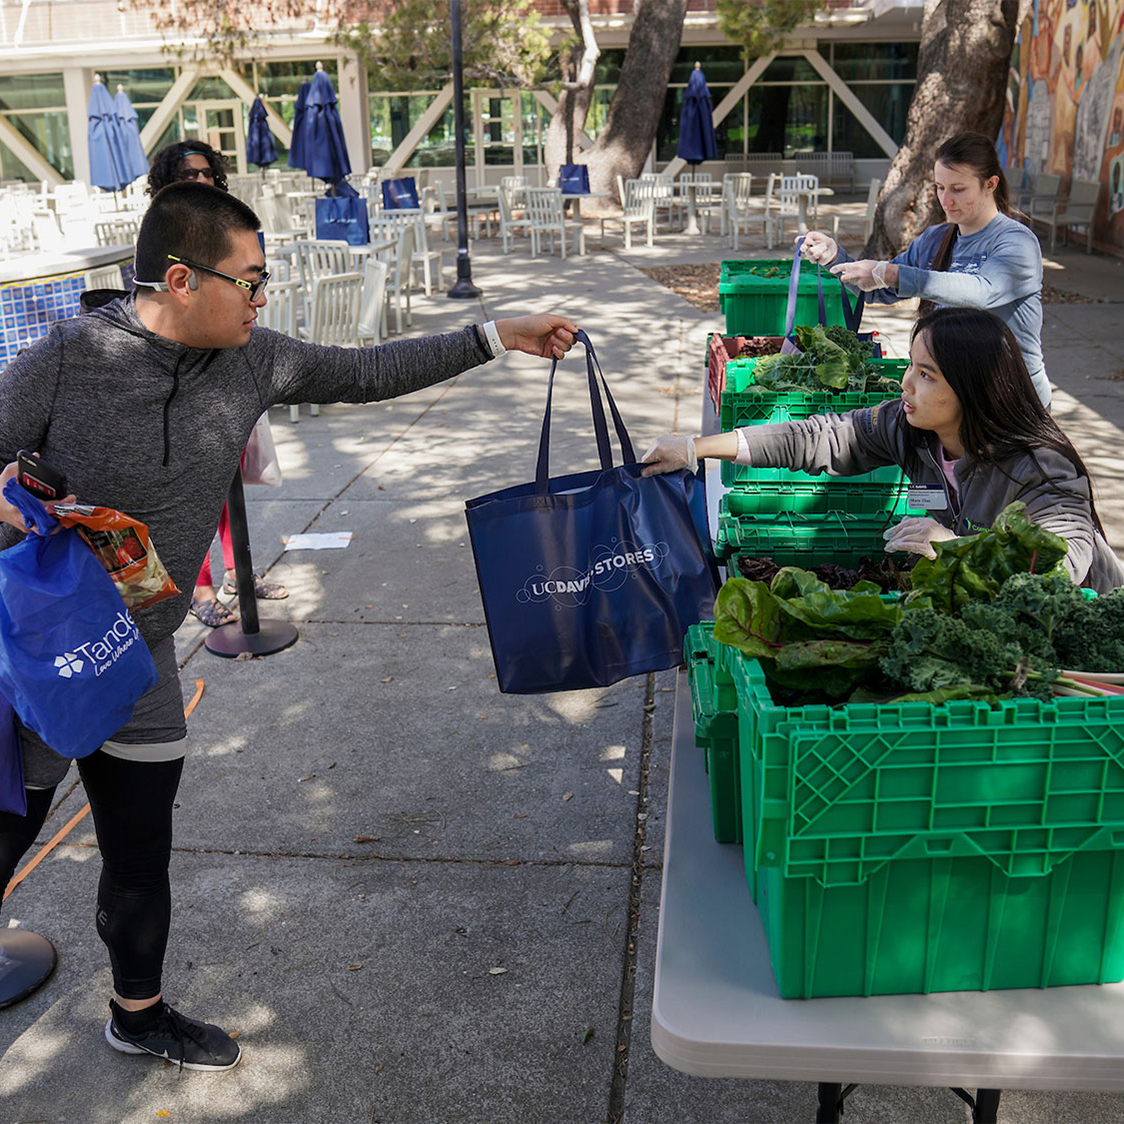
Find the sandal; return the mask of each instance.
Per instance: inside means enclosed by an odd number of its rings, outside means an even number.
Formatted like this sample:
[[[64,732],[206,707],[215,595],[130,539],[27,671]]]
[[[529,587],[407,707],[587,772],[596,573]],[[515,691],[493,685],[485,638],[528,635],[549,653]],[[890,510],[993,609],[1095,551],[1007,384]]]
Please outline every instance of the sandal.
[[[289,596],[289,592],[283,584],[267,582],[255,573],[254,578],[254,587],[255,595],[258,600],[277,600],[284,599]],[[223,592],[227,594],[233,594],[237,593],[236,580],[229,578],[224,579]]]
[[[233,623],[239,618],[232,611],[216,597],[201,601],[193,600],[188,612],[206,626],[214,628]]]

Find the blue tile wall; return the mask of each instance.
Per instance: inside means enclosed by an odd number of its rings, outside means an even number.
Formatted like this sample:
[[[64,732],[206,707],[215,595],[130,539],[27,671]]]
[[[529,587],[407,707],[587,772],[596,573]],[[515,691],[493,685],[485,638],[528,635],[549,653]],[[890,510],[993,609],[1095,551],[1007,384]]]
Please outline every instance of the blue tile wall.
[[[56,277],[0,284],[0,372],[21,351],[48,334],[51,324],[75,316],[79,313],[79,298],[85,287],[83,273]],[[126,288],[131,287],[134,275],[132,261],[121,265]]]

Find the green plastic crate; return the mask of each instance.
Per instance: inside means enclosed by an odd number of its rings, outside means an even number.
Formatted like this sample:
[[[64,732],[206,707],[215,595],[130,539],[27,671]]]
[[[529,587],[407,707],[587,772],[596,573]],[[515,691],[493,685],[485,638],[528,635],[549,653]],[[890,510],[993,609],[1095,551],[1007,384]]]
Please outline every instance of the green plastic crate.
[[[842,413],[871,407],[896,398],[882,393],[843,392],[839,393],[789,391],[785,392],[755,391],[749,388],[756,359],[733,360],[727,367],[727,383],[720,405],[720,426],[723,431],[741,427],[801,420],[822,413]],[[757,483],[794,483],[815,481],[828,490],[843,490],[856,485],[882,484],[897,486],[904,476],[898,465],[884,466],[865,473],[847,477],[813,476],[796,470],[740,465],[724,460],[720,469],[722,484],[732,488]],[[873,360],[892,377],[902,377],[909,361],[893,359]]]
[[[801,516],[825,516],[835,511],[850,515],[899,518],[908,513],[906,490],[895,485],[876,483],[858,483],[846,488],[827,486],[806,477],[800,483],[761,483],[745,485],[721,495],[718,508],[719,518],[742,522],[788,515]]]
[[[790,259],[730,260],[722,261],[719,282],[720,309],[725,313],[726,335],[784,335],[789,283],[792,263]],[[819,323],[819,304],[816,265],[801,260],[797,294],[795,323]],[[822,274],[827,324],[844,324],[842,302],[840,298],[841,282],[824,268]],[[774,277],[763,277],[751,271],[777,269]]]
[[[738,692],[745,870],[763,919],[780,992],[785,998],[1038,987],[1114,982],[1124,979],[1124,697],[1008,700],[992,706],[979,702],[872,704],[786,708],[773,703],[759,663],[724,645],[718,660],[729,670]]]
[[[732,678],[727,668],[718,664],[718,644],[713,635],[713,621],[706,621],[690,627],[685,638],[685,659],[691,691],[696,746],[703,750],[704,764],[708,774],[714,840],[720,843],[742,843],[741,785],[737,723],[737,700]]]
[[[791,565],[809,569],[827,562],[854,568],[864,556],[878,559],[884,553],[885,541],[882,534],[893,517],[885,515],[856,515],[836,510],[822,515],[805,515],[789,514],[748,519],[720,513],[714,555],[735,574],[737,556],[770,557],[781,566]]]

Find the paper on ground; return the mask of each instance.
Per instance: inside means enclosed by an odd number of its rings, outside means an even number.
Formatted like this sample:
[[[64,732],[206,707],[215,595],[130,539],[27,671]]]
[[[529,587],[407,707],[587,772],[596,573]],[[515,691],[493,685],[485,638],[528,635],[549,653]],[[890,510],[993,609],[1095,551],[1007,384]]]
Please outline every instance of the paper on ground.
[[[352,531],[340,531],[338,532],[310,533],[300,533],[290,535],[285,543],[285,551],[300,550],[342,549],[347,547],[352,538]]]

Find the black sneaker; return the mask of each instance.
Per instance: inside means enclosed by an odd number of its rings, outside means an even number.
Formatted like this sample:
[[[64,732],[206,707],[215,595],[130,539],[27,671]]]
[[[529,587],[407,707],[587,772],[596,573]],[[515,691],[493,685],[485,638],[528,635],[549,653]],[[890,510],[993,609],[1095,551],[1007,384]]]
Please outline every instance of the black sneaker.
[[[154,1025],[144,1032],[134,1035],[124,1031],[112,1015],[105,1027],[105,1039],[115,1050],[130,1054],[147,1054],[176,1063],[183,1069],[215,1071],[230,1069],[239,1062],[241,1054],[239,1044],[218,1027],[183,1015],[163,1002],[162,1009]]]

